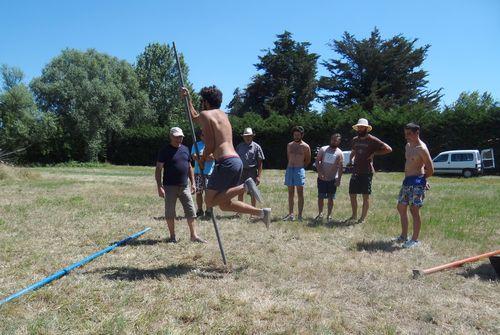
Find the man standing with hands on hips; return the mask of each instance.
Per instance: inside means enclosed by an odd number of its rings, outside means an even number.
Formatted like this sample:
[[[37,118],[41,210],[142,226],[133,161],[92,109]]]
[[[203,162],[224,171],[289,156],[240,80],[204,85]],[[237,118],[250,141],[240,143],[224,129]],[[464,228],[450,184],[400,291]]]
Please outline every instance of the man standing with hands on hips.
[[[371,193],[372,179],[374,171],[373,160],[373,155],[384,155],[392,152],[392,148],[388,145],[376,137],[368,134],[372,130],[372,126],[368,124],[368,120],[364,118],[360,118],[357,123],[351,127],[357,132],[357,136],[352,139],[352,148],[349,163],[353,168],[349,186],[349,192],[352,210],[352,217],[347,221],[356,221],[357,217],[357,194],[362,194],[363,200],[363,204],[361,216],[357,223],[363,223],[367,215],[369,207],[369,198]]]

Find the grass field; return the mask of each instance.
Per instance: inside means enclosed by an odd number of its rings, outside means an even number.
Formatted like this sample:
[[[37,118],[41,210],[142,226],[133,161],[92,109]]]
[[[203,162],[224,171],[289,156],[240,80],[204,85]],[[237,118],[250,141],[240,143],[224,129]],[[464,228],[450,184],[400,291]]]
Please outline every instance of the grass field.
[[[282,181],[284,171],[266,171],[262,185],[263,195],[273,209],[274,220],[269,231],[261,224],[222,215],[219,223],[229,263],[228,268],[223,268],[211,221],[198,221],[200,235],[210,240],[207,245],[190,244],[186,222],[177,223],[178,244],[163,243],[168,233],[163,219],[163,203],[156,193],[152,168],[104,166],[95,168],[73,167],[31,168],[17,173],[0,171],[0,299],[110,244],[146,227],[154,228],[139,239],[104,256],[43,288],[0,307],[0,334],[282,334],[444,334],[500,334],[500,286],[489,263],[482,262],[412,280],[411,271],[500,248],[500,178],[488,176],[470,179],[433,177],[423,210],[422,246],[417,249],[403,250],[387,241],[400,232],[399,218],[395,209],[396,197],[402,177],[401,173],[379,173],[375,175],[372,206],[366,223],[354,226],[326,225],[311,225],[309,221],[316,215],[315,174],[307,173],[305,222],[284,222],[277,220],[286,213],[287,197]],[[347,191],[348,174],[338,192],[334,215],[338,221],[350,216]]]

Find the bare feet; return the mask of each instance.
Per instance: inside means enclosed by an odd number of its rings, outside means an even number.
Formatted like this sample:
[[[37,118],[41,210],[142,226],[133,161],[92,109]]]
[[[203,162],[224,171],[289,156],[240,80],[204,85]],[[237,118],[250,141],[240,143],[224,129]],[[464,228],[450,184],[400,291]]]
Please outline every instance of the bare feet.
[[[198,243],[207,243],[207,241],[197,236],[195,237],[191,237],[191,242]]]

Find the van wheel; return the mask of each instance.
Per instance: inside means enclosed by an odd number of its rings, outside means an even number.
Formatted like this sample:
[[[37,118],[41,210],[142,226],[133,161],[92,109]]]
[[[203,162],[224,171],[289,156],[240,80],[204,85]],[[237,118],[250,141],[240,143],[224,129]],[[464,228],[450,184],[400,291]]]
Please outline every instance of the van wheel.
[[[471,170],[467,169],[464,169],[462,173],[463,177],[468,178],[472,176],[473,174]]]

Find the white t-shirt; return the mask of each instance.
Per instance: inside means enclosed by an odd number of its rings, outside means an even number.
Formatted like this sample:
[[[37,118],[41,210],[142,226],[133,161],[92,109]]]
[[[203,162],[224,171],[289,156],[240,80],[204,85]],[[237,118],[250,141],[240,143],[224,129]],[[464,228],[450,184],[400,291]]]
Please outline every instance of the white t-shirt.
[[[342,152],[339,148],[333,149],[328,145],[320,148],[317,157],[318,163],[318,175],[324,176],[323,180],[330,181],[335,179],[337,175],[338,170],[342,168],[342,163],[343,157]]]

